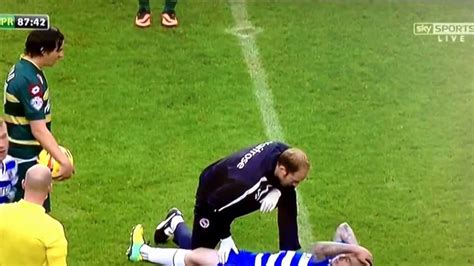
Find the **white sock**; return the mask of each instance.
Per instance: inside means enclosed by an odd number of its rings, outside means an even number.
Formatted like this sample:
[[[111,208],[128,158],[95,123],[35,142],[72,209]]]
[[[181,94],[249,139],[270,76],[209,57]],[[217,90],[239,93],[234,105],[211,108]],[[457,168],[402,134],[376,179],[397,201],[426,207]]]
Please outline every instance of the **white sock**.
[[[172,218],[170,226],[173,233],[175,232],[176,228],[180,222],[181,223],[185,221],[183,220],[182,216],[178,215]]]
[[[185,255],[191,251],[189,250],[180,249],[172,248],[154,248],[147,245],[143,245],[140,249],[140,253],[144,260],[159,264],[166,266],[184,266]]]
[[[185,258],[186,254],[190,253],[191,251],[192,250],[181,249],[177,249],[176,253],[173,260],[173,266],[185,266]]]

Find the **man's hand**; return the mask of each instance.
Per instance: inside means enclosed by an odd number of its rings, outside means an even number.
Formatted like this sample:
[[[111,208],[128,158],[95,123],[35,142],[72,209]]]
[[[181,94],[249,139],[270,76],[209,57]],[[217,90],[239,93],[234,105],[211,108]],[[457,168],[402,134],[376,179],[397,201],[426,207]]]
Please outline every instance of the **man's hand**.
[[[66,156],[66,161],[65,159],[64,163],[60,163],[60,167],[59,169],[58,176],[56,179],[56,180],[61,181],[69,179],[73,174],[74,172],[74,168],[73,166],[67,157]]]
[[[236,254],[238,254],[238,250],[231,236],[229,236],[229,237],[225,239],[221,239],[220,246],[218,251],[219,263],[224,264],[227,262],[229,255],[232,249]]]
[[[267,213],[273,211],[277,205],[281,194],[280,190],[274,188],[260,201],[261,205],[260,210],[262,213]]]
[[[360,250],[355,253],[356,257],[363,265],[368,266],[372,266],[373,264],[373,257],[371,253],[366,249],[360,246],[359,245]]]
[[[60,181],[70,178],[74,172],[74,168],[64,152],[62,152],[59,148],[57,141],[47,127],[45,119],[39,120],[33,120],[29,122],[31,129],[31,131],[36,140],[39,141],[43,149],[47,150],[58,163],[59,161],[60,167],[59,172],[57,177],[54,179]]]

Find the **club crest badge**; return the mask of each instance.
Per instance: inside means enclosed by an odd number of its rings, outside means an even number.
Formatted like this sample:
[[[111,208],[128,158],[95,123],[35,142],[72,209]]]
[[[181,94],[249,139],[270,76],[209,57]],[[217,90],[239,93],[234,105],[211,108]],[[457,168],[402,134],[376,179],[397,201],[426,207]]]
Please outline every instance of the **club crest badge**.
[[[209,227],[210,223],[210,221],[206,218],[202,218],[201,220],[200,218],[199,224],[201,227],[205,229]]]

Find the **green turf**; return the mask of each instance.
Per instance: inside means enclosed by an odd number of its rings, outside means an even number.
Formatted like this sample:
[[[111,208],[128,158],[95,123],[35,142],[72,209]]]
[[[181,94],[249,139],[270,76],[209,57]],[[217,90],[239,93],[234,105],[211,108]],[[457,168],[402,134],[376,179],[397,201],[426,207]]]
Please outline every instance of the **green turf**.
[[[429,3],[405,1],[264,1],[252,0],[247,4],[251,22],[263,31],[257,35],[257,43],[286,141],[308,151],[313,167],[309,179],[300,189],[309,212],[314,236],[325,241],[339,222],[348,221],[354,228],[362,244],[372,250],[377,265],[472,265],[474,261],[472,238],[474,214],[473,149],[474,37],[467,35],[464,43],[439,43],[435,36],[413,36],[413,22],[472,22],[474,5],[467,1]],[[149,238],[155,225],[172,205],[181,208],[190,222],[198,174],[208,163],[234,150],[265,139],[265,130],[238,40],[226,32],[234,23],[227,1],[181,1],[177,7],[180,24],[178,29],[168,30],[159,27],[160,2],[152,3],[154,26],[144,30],[133,27],[136,1],[69,1],[1,0],[0,13],[47,13],[66,35],[65,60],[45,72],[52,91],[53,131],[60,142],[72,150],[75,156],[77,173],[73,180],[55,185],[53,200],[53,215],[64,223],[69,241],[69,264],[74,265],[130,265],[124,256],[130,228],[136,223],[144,223]],[[234,236],[239,247],[254,250],[278,250],[275,216],[255,214],[234,223]],[[5,75],[21,53],[27,31],[0,31],[0,75]]]

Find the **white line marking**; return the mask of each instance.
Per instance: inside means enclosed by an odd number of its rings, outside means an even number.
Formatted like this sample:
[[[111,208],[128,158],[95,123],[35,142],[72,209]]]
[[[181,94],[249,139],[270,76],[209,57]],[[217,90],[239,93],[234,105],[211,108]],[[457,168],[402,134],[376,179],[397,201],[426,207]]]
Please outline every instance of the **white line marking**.
[[[254,85],[256,98],[260,109],[266,132],[266,136],[272,140],[279,140],[284,141],[284,138],[279,120],[273,105],[273,97],[268,85],[265,71],[261,63],[258,47],[256,43],[255,35],[262,31],[252,25],[248,18],[245,0],[229,0],[229,2],[235,23],[235,27],[229,31],[238,37],[249,73]],[[301,242],[303,248],[308,248],[315,240],[313,235],[311,224],[309,218],[309,213],[303,202],[303,199],[300,193],[297,193],[298,203],[298,217],[299,235]]]

